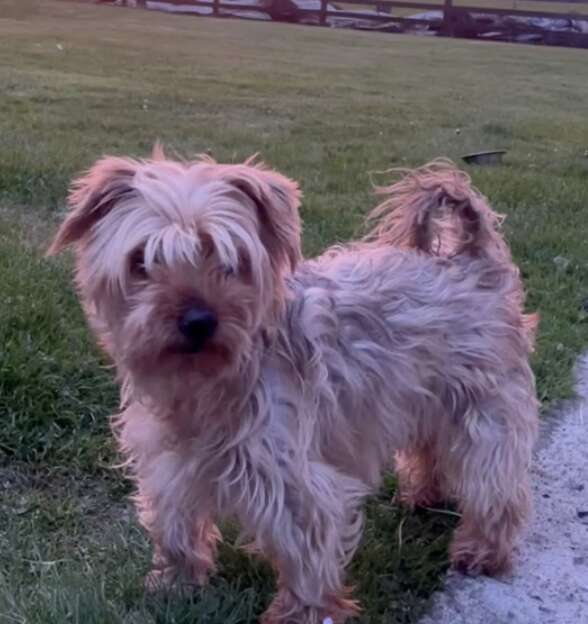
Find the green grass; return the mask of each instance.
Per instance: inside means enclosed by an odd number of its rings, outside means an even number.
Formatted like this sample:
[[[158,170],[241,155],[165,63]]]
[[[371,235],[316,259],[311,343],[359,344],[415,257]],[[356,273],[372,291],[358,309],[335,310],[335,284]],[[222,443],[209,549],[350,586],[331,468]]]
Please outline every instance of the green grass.
[[[206,589],[172,597],[146,596],[142,590],[143,578],[149,567],[150,549],[144,535],[129,518],[129,512],[122,504],[114,502],[110,489],[94,479],[54,477],[49,484],[45,478],[23,478],[21,470],[20,480],[3,474],[3,481],[10,484],[0,504],[0,622],[35,624],[93,624],[152,623],[253,624],[266,606],[274,588],[273,577],[266,563],[249,557],[231,545],[236,533],[234,526],[225,527],[225,540],[220,549],[220,572]],[[410,622],[422,609],[424,600],[438,582],[439,564],[445,557],[449,527],[455,523],[449,514],[421,512],[412,514],[391,504],[390,499],[393,487],[392,482],[369,503],[369,516],[363,546],[352,566],[352,575],[367,606],[365,622]]]
[[[208,150],[220,160],[237,161],[259,151],[268,163],[300,181],[304,190],[305,252],[312,255],[333,242],[352,238],[372,200],[369,174],[395,165],[416,165],[440,155],[454,157],[478,149],[501,147],[509,149],[504,167],[470,170],[476,183],[507,216],[506,231],[529,291],[529,308],[540,312],[542,320],[534,366],[544,406],[571,395],[571,367],[588,340],[588,250],[586,246],[588,150],[588,72],[583,51],[371,34],[239,21],[190,18],[47,0],[30,3],[19,19],[0,18],[0,495],[0,622],[33,624],[145,622],[253,623],[269,598],[273,581],[267,567],[231,547],[231,528],[221,554],[221,573],[208,590],[166,601],[143,596],[141,579],[148,565],[149,548],[124,501],[129,488],[109,466],[114,460],[106,419],[118,403],[111,370],[93,347],[72,289],[70,260],[45,261],[41,254],[62,210],[69,178],[105,152],[146,156],[157,137],[184,156]],[[367,532],[350,574],[365,608],[361,622],[395,624],[414,621],[447,565],[448,532],[456,519],[442,510],[410,514],[392,505],[393,480],[369,503]],[[382,182],[386,177],[375,173],[370,178]]]
[[[0,262],[2,277],[2,304],[0,335],[2,350],[0,358],[0,412],[3,416],[3,426],[0,435],[0,451],[9,457],[19,458],[40,465],[46,460],[58,465],[79,462],[88,467],[105,465],[105,445],[96,443],[97,435],[101,436],[108,429],[104,411],[116,404],[116,392],[109,374],[102,365],[88,335],[76,297],[70,288],[63,288],[70,276],[70,267],[46,261],[23,240],[31,231],[22,224],[18,227],[8,219],[8,213],[3,213],[0,222]]]

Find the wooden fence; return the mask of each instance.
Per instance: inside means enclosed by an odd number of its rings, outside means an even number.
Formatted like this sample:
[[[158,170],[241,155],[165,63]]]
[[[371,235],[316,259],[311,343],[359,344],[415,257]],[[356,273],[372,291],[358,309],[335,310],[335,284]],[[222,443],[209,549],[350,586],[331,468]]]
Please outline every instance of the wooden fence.
[[[419,31],[445,36],[528,42],[588,48],[588,0],[529,0],[534,5],[549,4],[552,9],[560,5],[566,5],[567,11],[510,8],[506,6],[486,5],[469,5],[455,4],[454,0],[444,0],[444,4],[414,0],[353,0],[349,2],[333,0],[318,0],[316,8],[304,8],[296,4],[294,0],[263,0],[259,3],[245,2],[229,2],[221,0],[160,0],[161,4],[176,5],[177,12],[191,12],[186,7],[199,7],[214,16],[238,16],[244,12],[248,18],[253,13],[267,14],[272,20],[327,26],[344,26],[374,30],[401,32]],[[559,29],[551,29],[535,21],[542,20],[559,20],[568,25],[566,30],[561,24]],[[392,14],[399,9],[405,14],[407,9],[415,10],[417,16]],[[135,0],[135,6],[149,8],[147,0]],[[584,8],[584,12],[569,11],[570,4]],[[438,16],[418,16],[424,12],[438,12]],[[337,4],[347,4],[350,8],[338,8]],[[371,12],[362,8],[373,7]]]

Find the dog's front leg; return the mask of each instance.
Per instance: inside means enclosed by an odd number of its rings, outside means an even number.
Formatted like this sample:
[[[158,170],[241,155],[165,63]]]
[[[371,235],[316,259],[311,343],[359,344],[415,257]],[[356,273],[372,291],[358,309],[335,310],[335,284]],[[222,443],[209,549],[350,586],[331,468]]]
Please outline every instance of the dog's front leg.
[[[360,503],[366,489],[360,483],[339,473],[328,465],[318,462],[308,462],[305,466],[277,467],[271,475],[255,474],[249,476],[249,489],[258,500],[249,502],[245,522],[256,537],[257,545],[275,566],[278,574],[278,593],[261,620],[263,624],[320,624],[328,617],[338,624],[357,613],[358,607],[348,596],[348,591],[344,586],[344,569],[356,549],[361,535],[362,517]]]
[[[152,569],[146,579],[147,590],[167,589],[178,582],[201,585],[206,583],[210,575],[214,573],[217,544],[221,537],[219,530],[213,522],[207,505],[198,505],[191,499],[171,490],[148,496],[144,494],[140,484],[140,493],[137,500],[140,521],[151,537],[154,547]]]
[[[170,431],[165,422],[157,417],[140,403],[134,402],[114,422],[120,448],[128,460],[138,491],[134,498],[140,523],[146,530],[154,544],[153,568],[146,580],[146,588],[153,589],[171,586],[180,576],[190,582],[202,584],[213,570],[217,543],[221,535],[212,520],[211,494],[208,481],[198,477],[199,455],[189,446],[169,446]]]
[[[192,585],[204,585],[208,580],[209,576],[215,572],[215,561],[217,549],[217,544],[221,537],[220,531],[210,520],[202,521],[196,519],[189,529],[187,525],[182,527],[176,526],[166,533],[156,532],[152,534],[154,549],[152,564],[152,568],[146,578],[146,587],[149,591],[166,590],[182,582]]]

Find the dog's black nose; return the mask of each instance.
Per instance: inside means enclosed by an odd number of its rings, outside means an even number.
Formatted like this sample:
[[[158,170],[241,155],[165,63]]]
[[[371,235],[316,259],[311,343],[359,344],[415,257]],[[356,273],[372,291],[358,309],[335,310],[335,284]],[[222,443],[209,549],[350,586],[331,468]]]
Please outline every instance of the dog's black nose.
[[[184,312],[178,321],[178,327],[183,336],[188,340],[188,350],[192,352],[197,352],[201,350],[206,342],[214,335],[218,324],[218,321],[214,313],[209,310],[201,308],[190,308]]]

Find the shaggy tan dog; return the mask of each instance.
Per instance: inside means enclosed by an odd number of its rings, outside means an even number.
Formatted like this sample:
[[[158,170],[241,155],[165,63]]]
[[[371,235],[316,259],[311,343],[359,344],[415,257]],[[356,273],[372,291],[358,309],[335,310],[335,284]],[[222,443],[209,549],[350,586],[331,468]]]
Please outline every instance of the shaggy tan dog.
[[[455,499],[462,516],[451,546],[452,563],[469,573],[499,573],[509,568],[514,540],[530,509],[528,468],[537,428],[537,405],[529,359],[536,319],[523,314],[523,294],[519,273],[498,230],[499,219],[463,173],[444,160],[405,174],[397,184],[381,191],[390,197],[374,211],[375,229],[361,242],[331,249],[315,260],[301,261],[298,187],[293,181],[258,164],[222,165],[205,158],[192,163],[171,162],[159,150],[150,161],[105,157],[73,185],[69,213],[50,248],[52,254],[74,243],[77,257],[77,283],[88,321],[119,371],[124,411],[114,421],[121,447],[135,476],[139,517],[155,544],[154,565],[147,584],[171,583],[180,573],[201,584],[214,568],[218,517],[236,517],[253,548],[271,560],[279,574],[277,594],[262,622],[315,624],[328,616],[341,623],[358,609],[344,588],[344,570],[361,538],[363,496],[377,488],[383,471],[396,459],[403,499],[412,505]]]

